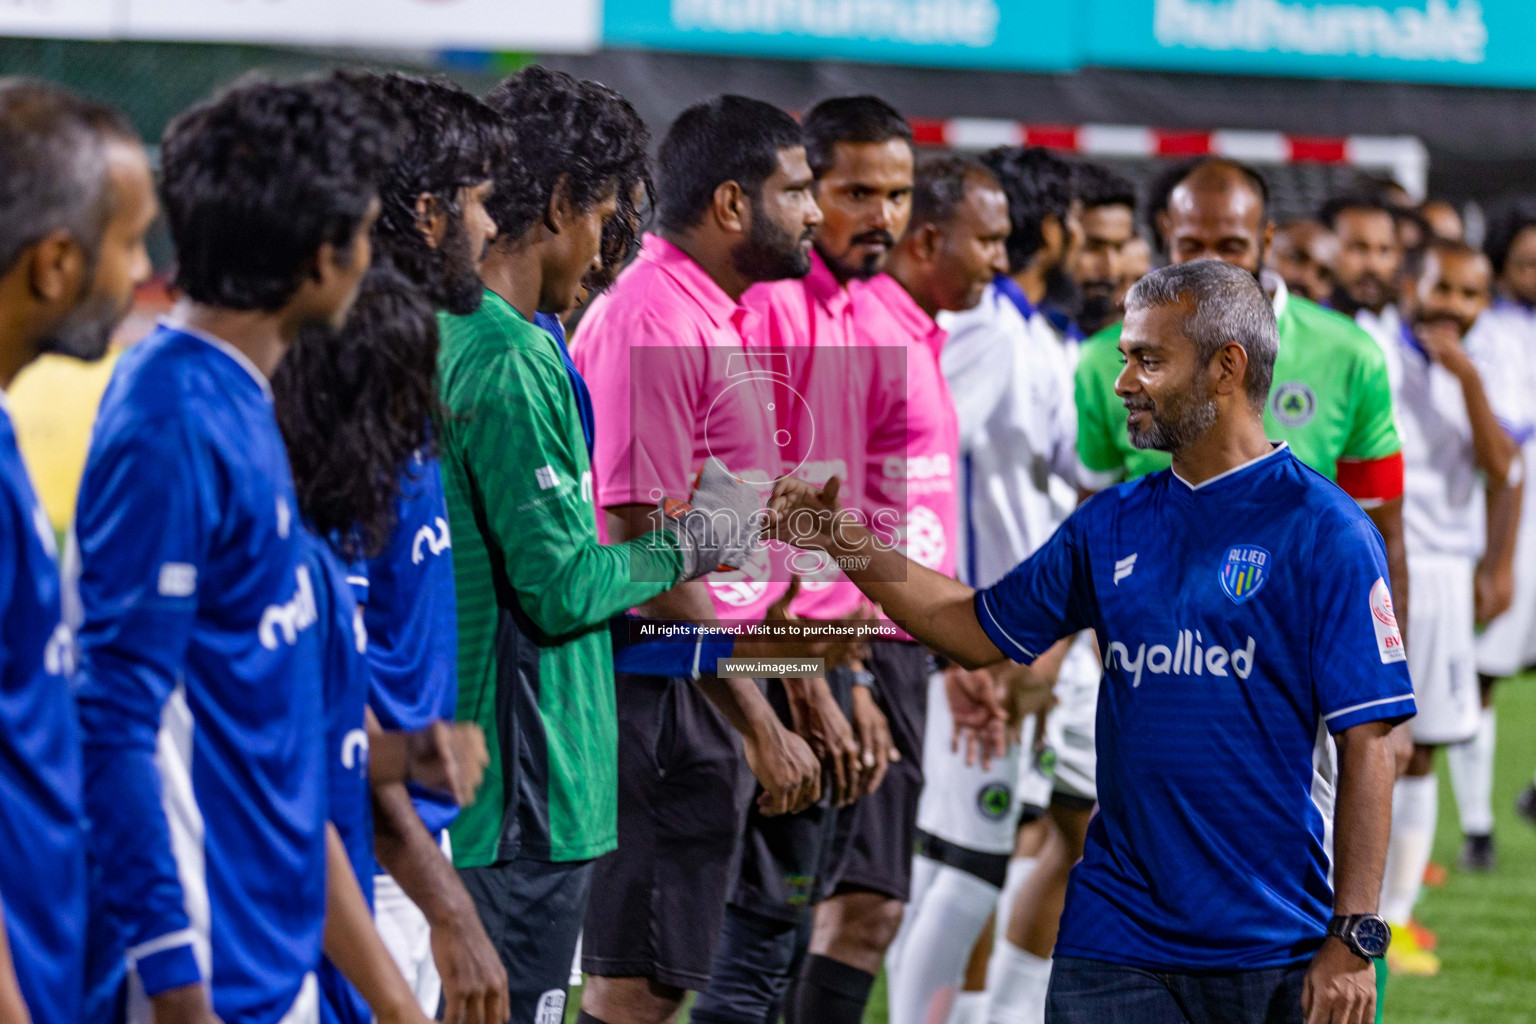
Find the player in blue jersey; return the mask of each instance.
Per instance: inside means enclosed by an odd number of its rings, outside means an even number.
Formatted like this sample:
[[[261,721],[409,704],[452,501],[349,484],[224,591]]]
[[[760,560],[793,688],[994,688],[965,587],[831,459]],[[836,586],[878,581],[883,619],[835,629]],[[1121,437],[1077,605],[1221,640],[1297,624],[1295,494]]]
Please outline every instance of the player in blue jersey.
[[[320,533],[347,536],[365,562],[371,590],[364,610],[373,676],[370,705],[385,730],[415,730],[455,714],[457,638],[451,534],[434,434],[438,338],[436,322],[414,323],[417,305],[463,314],[475,310],[483,294],[478,269],[494,227],[485,210],[490,166],[503,150],[501,124],[481,101],[449,83],[397,75],[345,75],[403,118],[405,139],[381,186],[381,214],[372,235],[376,263],[390,279],[366,282],[353,317],[335,347],[299,347],[278,375],[279,418],[289,441],[300,502]],[[499,1024],[506,1016],[506,976],[466,892],[443,851],[456,806],[417,787],[390,784],[377,792],[377,855],[387,873],[370,880],[379,930],[425,1012],[472,1024]]]
[[[0,390],[0,638],[0,970],[0,1020],[71,1024],[79,1019],[85,944],[87,879],[79,739],[66,677],[73,659],[72,639],[62,620],[54,531],[35,494]],[[0,79],[0,305],[7,313],[0,331],[0,389],[9,389],[19,371],[42,353],[56,352],[96,360],[150,269],[143,238],[157,211],[151,175],[144,149],[127,123],[107,109],[39,81]]]
[[[273,412],[268,379],[299,331],[308,325],[341,325],[370,260],[368,233],[378,212],[377,188],[394,140],[377,107],[341,81],[278,85],[255,80],[173,120],[162,141],[162,198],[179,259],[175,283],[181,297],[167,322],[122,358],[100,407],[75,519],[81,558],[78,686],[92,855],[100,878],[90,935],[98,964],[129,972],[131,983],[114,986],[132,1019],[260,1024],[314,1021],[326,896],[326,782],[321,678],[310,646],[318,614],[286,455]]]
[[[836,481],[821,490],[781,481],[772,503],[778,536],[833,552],[868,596],[922,639],[969,667],[1033,659],[1063,636],[1094,628],[1106,664],[1097,721],[1100,807],[1069,888],[1045,1016],[1058,1024],[1253,1022],[1364,1024],[1375,1012],[1374,958],[1383,955],[1390,933],[1376,912],[1390,823],[1394,759],[1389,729],[1416,711],[1400,634],[1393,616],[1383,542],[1355,501],[1265,437],[1261,418],[1278,342],[1274,312],[1250,273],[1203,259],[1153,272],[1131,291],[1120,349],[1127,365],[1116,383],[1135,443],[1171,452],[1173,468],[1105,491],[1078,509],[1046,544],[997,584],[979,593],[870,544],[861,527],[837,521]],[[983,692],[965,721],[988,727],[998,716],[994,695]]]
[[[385,729],[419,729],[439,718],[452,718],[458,687],[458,627],[453,590],[453,545],[433,422],[438,416],[438,331],[435,323],[375,340],[352,324],[343,341],[374,356],[362,365],[320,350],[300,386],[308,395],[305,444],[290,445],[300,497],[322,534],[356,527],[370,582],[366,618],[374,682],[369,704]],[[430,308],[470,314],[482,300],[479,266],[496,228],[485,211],[492,164],[503,160],[502,126],[485,104],[448,82],[400,75],[345,75],[403,118],[406,137],[381,186],[382,211],[372,233],[375,260],[395,271],[393,289],[376,289],[379,301],[407,303],[389,290],[416,289]],[[507,976],[444,849],[456,806],[420,789],[395,784],[377,792],[375,826],[379,861],[386,872],[372,880],[379,930],[424,1011],[469,1024],[501,1024],[507,1014]],[[326,402],[332,395],[353,395],[353,402]]]

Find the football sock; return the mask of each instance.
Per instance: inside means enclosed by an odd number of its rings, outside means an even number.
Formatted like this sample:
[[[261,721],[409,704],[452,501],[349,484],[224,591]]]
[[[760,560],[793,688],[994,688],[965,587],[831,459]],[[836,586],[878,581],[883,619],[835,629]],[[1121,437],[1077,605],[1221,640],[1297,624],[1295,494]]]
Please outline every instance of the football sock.
[[[1393,926],[1402,926],[1409,920],[1423,883],[1424,872],[1429,862],[1433,844],[1438,804],[1438,782],[1434,774],[1420,777],[1404,777],[1395,784],[1393,799],[1393,819],[1381,903],[1382,914]]]
[[[901,925],[885,955],[885,969],[888,975],[894,975],[900,971],[908,939],[912,932],[915,920],[921,915],[923,907],[933,883],[945,866],[927,856],[913,855],[909,895]]]
[[[915,914],[908,912],[909,925],[899,969],[888,965],[890,1024],[927,1024],[945,1019],[961,986],[972,950],[995,906],[1000,892],[996,887],[954,867],[940,866]]]
[[[811,953],[806,960],[786,1018],[787,1024],[861,1024],[875,979],[874,975],[826,956]]]
[[[988,964],[988,989],[993,988],[993,981],[1001,967],[1001,953],[1007,945],[1007,927],[1019,893],[1037,865],[1038,857],[1015,857],[1009,860],[1003,889],[996,910],[993,951]]]
[[[1491,835],[1493,828],[1492,786],[1496,736],[1496,722],[1494,708],[1482,708],[1477,732],[1471,740],[1448,748],[1447,757],[1463,834],[1469,836]]]
[[[946,1024],[986,1024],[988,1007],[988,994],[984,992],[961,992],[957,996]]]
[[[999,948],[1000,955],[992,962],[998,973],[988,976],[991,989],[987,1024],[1043,1024],[1052,962],[1049,958],[1040,958],[1005,941]]]

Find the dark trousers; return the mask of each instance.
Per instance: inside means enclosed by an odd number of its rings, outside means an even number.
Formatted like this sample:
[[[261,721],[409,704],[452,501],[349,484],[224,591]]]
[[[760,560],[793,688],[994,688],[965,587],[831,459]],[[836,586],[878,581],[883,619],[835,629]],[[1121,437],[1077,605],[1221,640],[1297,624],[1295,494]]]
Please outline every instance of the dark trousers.
[[[1058,956],[1053,962],[1046,1009],[1046,1024],[1303,1024],[1301,997],[1307,965],[1259,970],[1190,974],[1155,971],[1100,961]]]
[[[593,861],[558,863],[518,859],[483,867],[460,869],[459,875],[476,906],[479,917],[508,974],[512,1024],[549,1024],[563,1019],[572,962],[588,904]]]

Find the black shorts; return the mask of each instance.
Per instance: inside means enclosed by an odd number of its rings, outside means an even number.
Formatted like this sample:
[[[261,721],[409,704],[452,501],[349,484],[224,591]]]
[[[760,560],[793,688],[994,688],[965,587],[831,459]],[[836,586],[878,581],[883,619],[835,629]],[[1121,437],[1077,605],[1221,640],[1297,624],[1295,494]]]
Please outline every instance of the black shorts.
[[[584,930],[582,964],[587,973],[607,977],[646,977],[668,986],[696,990],[706,985],[738,854],[741,829],[750,792],[742,777],[747,774],[739,737],[691,680],[621,674],[616,679],[619,728],[618,848],[595,862],[590,905]]]
[[[737,908],[787,924],[797,924],[816,903],[825,876],[832,865],[834,831],[839,810],[831,806],[829,793],[816,804],[798,814],[770,817],[760,814],[754,801],[761,788],[754,787],[745,827],[740,864],[729,902]],[[835,669],[828,673],[828,683],[835,698],[846,715],[851,709],[851,675],[844,669]],[[767,687],[767,698],[786,727],[792,722],[782,681],[770,680]]]
[[[485,931],[507,971],[512,1021],[562,1020],[574,954],[586,912],[594,861],[559,863],[516,859],[482,867],[460,869],[459,875],[474,902]]]
[[[934,667],[928,649],[914,643],[894,641],[872,642],[868,666],[875,679],[874,694],[889,723],[893,741],[903,760],[893,764],[879,789],[839,815],[835,838],[836,860],[827,880],[829,895],[847,891],[871,891],[905,902],[910,897],[911,861],[915,847],[917,808],[923,785],[922,758],[929,679]]]

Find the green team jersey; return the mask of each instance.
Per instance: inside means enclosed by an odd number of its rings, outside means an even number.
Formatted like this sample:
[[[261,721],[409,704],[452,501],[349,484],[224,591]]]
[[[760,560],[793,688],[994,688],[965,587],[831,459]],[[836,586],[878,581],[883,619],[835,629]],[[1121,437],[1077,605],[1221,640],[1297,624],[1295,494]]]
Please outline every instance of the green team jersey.
[[[1287,442],[1300,461],[1336,481],[1340,460],[1372,461],[1395,456],[1402,450],[1392,411],[1392,399],[1385,358],[1377,343],[1350,319],[1282,290],[1276,297],[1279,343],[1271,391],[1263,419],[1269,439]],[[1078,415],[1078,456],[1093,473],[1135,478],[1171,466],[1169,453],[1135,448],[1129,440],[1125,408],[1113,389],[1123,364],[1118,348],[1122,325],[1116,324],[1084,341],[1075,379],[1075,395]]]
[[[440,453],[453,537],[458,626],[458,718],[484,728],[491,757],[481,791],[450,828],[456,866],[477,867],[518,856],[561,862],[591,859],[616,847],[617,728],[609,619],[673,586],[682,570],[682,557],[668,531],[620,545],[603,545],[597,535],[590,465],[575,398],[555,339],[488,290],[478,311],[468,316],[439,315],[441,392],[445,411]]]

